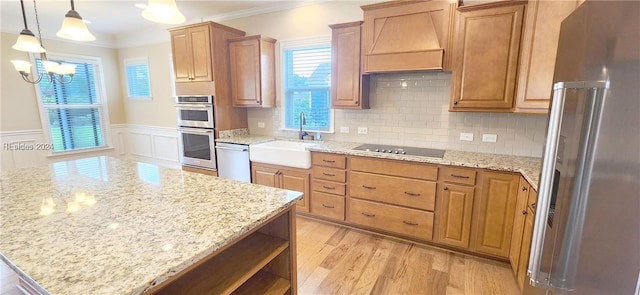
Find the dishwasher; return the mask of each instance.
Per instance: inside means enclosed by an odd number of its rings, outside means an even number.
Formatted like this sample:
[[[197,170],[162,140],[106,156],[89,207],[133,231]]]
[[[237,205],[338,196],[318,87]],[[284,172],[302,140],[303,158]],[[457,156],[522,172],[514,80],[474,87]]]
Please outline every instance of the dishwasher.
[[[248,145],[224,143],[217,142],[215,147],[216,151],[218,164],[217,168],[219,177],[241,181],[250,183],[251,181],[250,163],[249,156],[249,149]]]

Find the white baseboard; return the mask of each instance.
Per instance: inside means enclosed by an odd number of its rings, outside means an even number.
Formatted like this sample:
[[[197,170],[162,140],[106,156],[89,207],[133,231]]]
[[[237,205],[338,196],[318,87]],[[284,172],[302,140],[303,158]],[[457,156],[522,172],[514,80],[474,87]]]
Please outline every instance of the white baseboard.
[[[0,132],[0,171],[11,169],[44,165],[52,162],[102,155],[130,158],[150,163],[171,167],[180,167],[177,129],[172,128],[142,125],[124,124],[112,124],[109,133],[109,138],[110,149],[60,156],[49,156],[47,151],[41,150],[13,150],[8,148],[8,144],[16,145],[31,146],[35,144],[46,143],[44,130],[28,130]]]

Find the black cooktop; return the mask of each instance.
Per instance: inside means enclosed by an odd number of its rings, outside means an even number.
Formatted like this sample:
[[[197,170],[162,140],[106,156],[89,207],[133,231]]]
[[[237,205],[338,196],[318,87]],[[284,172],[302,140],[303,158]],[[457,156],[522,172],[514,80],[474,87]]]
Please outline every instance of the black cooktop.
[[[367,144],[363,144],[352,149],[357,150],[374,152],[383,153],[396,154],[418,156],[430,157],[439,158],[443,158],[445,151],[443,150],[424,148],[413,147],[391,146],[387,145]]]

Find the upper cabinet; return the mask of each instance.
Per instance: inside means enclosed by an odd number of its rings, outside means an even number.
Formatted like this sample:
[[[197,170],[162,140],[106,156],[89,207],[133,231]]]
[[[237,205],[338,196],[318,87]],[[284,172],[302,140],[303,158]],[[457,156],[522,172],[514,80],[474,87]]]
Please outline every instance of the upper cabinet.
[[[332,29],[332,70],[331,74],[332,84],[331,90],[332,104],[332,108],[337,109],[365,109],[369,108],[369,75],[361,75],[361,39],[362,21],[349,23],[332,25],[328,26]]]
[[[576,8],[577,3],[573,1],[555,1],[529,0],[526,11],[522,40],[520,61],[518,73],[518,83],[515,107],[515,112],[530,113],[547,113],[552,91],[552,83],[561,22]]]
[[[244,128],[248,127],[246,109],[233,107],[231,95],[230,68],[228,40],[244,36],[245,32],[213,22],[208,21],[169,29],[171,41],[175,80],[175,90],[177,95],[213,95],[215,107],[214,111],[215,129],[216,135],[220,131]]]
[[[190,82],[213,81],[213,76],[212,49],[210,34],[210,27],[207,24],[184,27],[170,31],[174,64],[175,82]]]
[[[461,7],[458,11],[453,66],[451,102],[450,111],[479,111],[508,112],[512,111],[515,92],[515,88],[521,34],[525,4],[523,2],[509,1]]]
[[[450,34],[453,24],[453,16],[458,1],[393,1],[363,6],[364,15],[363,36],[363,73],[369,73],[449,69],[449,62]]]
[[[239,38],[229,40],[231,87],[233,105],[237,107],[274,107],[276,94],[275,91],[275,44],[276,40],[258,35]]]

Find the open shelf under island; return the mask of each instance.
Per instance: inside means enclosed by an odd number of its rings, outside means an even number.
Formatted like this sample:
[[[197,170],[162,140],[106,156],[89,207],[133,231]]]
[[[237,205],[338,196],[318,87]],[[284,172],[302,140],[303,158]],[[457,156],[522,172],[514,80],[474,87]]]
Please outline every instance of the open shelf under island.
[[[23,289],[36,294],[253,294],[296,294],[295,203],[303,193],[244,183],[132,161],[105,157],[96,157],[55,163],[48,166],[11,170],[0,174],[0,231],[4,237],[0,241],[0,258],[18,274]]]

